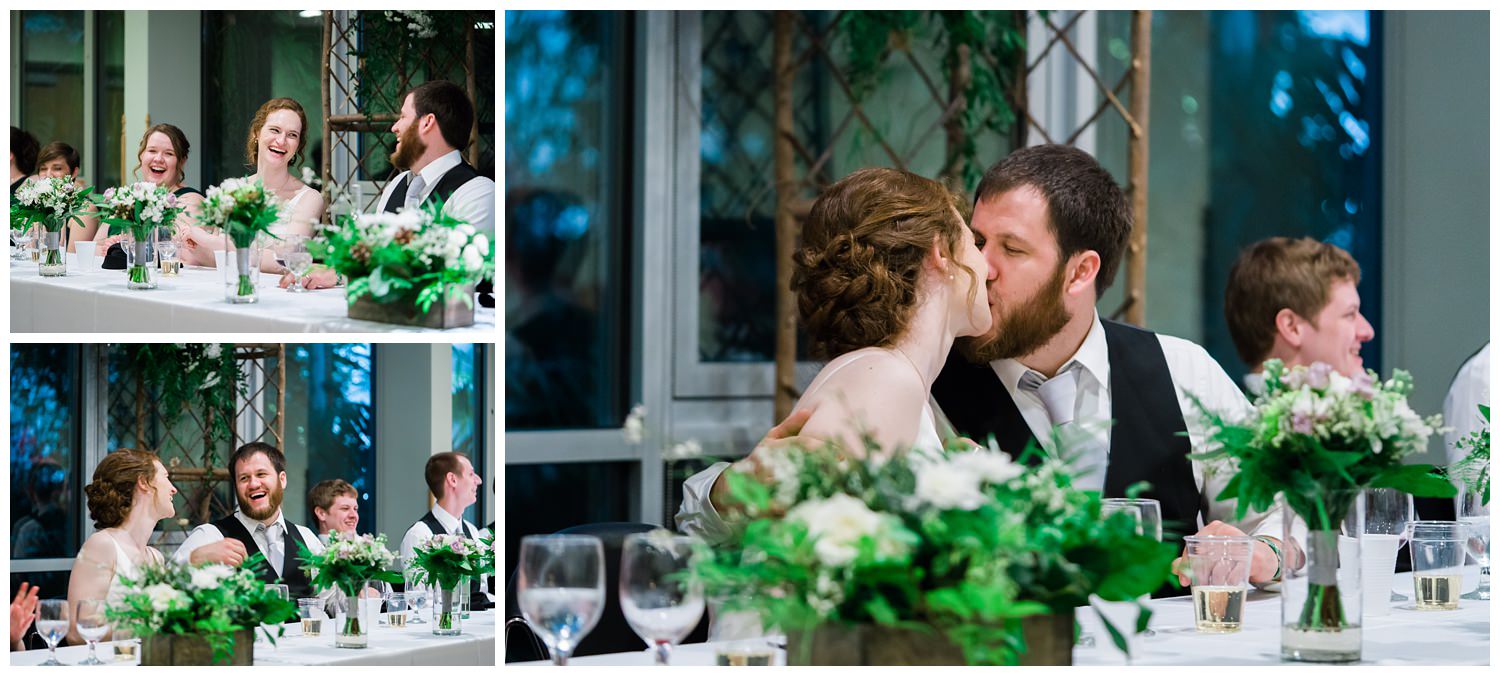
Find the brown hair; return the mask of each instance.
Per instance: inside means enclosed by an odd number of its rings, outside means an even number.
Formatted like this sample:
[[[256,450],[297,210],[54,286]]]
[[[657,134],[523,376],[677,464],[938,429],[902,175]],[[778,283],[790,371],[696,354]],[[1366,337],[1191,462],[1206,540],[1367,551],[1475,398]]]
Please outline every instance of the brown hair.
[[[84,489],[87,500],[87,507],[96,529],[113,527],[123,523],[133,504],[134,490],[139,480],[144,479],[149,485],[154,481],[156,474],[156,464],[159,460],[155,453],[131,448],[123,448],[107,454],[95,468],[91,482]]]
[[[277,474],[284,472],[286,463],[283,453],[276,447],[263,442],[249,442],[236,449],[228,460],[231,481],[237,480],[237,463],[258,453],[266,454]]]
[[[826,189],[813,206],[803,228],[800,246],[794,253],[791,285],[815,355],[830,358],[859,348],[892,344],[905,330],[917,301],[917,286],[923,263],[937,238],[946,254],[970,276],[970,299],[982,288],[978,273],[961,265],[957,253],[965,226],[955,196],[939,183],[909,172],[886,168],[859,169]]]
[[[444,452],[433,455],[427,460],[424,473],[426,482],[433,495],[442,499],[446,476],[450,473],[458,475],[464,470],[459,458],[468,459],[467,455],[454,452]]]
[[[141,138],[137,153],[137,164],[132,172],[138,174],[141,167],[140,157],[145,151],[148,141],[152,134],[160,132],[168,138],[177,157],[178,176],[176,182],[181,184],[185,179],[185,167],[190,149],[189,141],[180,128],[170,124],[161,123],[148,128]]]
[[[336,497],[346,495],[356,498],[358,497],[356,490],[347,482],[341,479],[332,479],[319,482],[309,492],[308,499],[311,506],[316,509],[320,508],[326,511],[330,509]]]
[[[1018,149],[987,170],[976,190],[975,204],[1021,187],[1031,187],[1040,193],[1046,202],[1049,228],[1058,241],[1062,262],[1079,252],[1093,250],[1100,256],[1100,268],[1095,280],[1096,294],[1101,295],[1112,283],[1121,258],[1130,238],[1133,218],[1123,192],[1110,174],[1089,154],[1072,146],[1051,144]]]
[[[269,115],[276,110],[290,110],[296,113],[301,123],[297,149],[289,162],[289,166],[295,166],[301,163],[307,144],[307,118],[303,107],[292,98],[272,98],[261,105],[255,114],[249,129],[246,142],[246,163],[252,166],[256,165],[258,153],[258,136]]]
[[[418,120],[429,113],[434,115],[443,139],[449,146],[460,150],[467,147],[475,117],[473,104],[464,90],[452,82],[439,80],[427,82],[412,89],[407,93],[413,97],[413,104]]]
[[[1248,366],[1258,366],[1270,354],[1277,332],[1275,316],[1283,309],[1289,309],[1310,323],[1327,306],[1331,287],[1335,281],[1346,280],[1358,284],[1360,277],[1359,265],[1350,254],[1336,246],[1305,237],[1297,239],[1274,237],[1253,244],[1243,250],[1230,271],[1225,296],[1224,312],[1230,333],[1240,357]]]
[[[78,169],[81,163],[81,157],[77,150],[64,142],[56,141],[50,143],[43,147],[37,157],[36,164],[38,168],[54,159],[62,159],[67,165],[70,171]]]
[[[31,134],[13,125],[10,129],[10,149],[18,169],[28,175],[34,174],[37,165],[38,141]]]

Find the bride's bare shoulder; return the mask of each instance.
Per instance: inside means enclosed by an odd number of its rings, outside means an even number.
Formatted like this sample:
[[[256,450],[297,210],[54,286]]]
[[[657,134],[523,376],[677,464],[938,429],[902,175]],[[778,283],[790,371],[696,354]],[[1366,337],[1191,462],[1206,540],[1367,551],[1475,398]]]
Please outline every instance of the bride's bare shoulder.
[[[115,560],[114,544],[109,534],[101,531],[95,533],[86,539],[79,553],[78,558],[96,565],[112,567]]]

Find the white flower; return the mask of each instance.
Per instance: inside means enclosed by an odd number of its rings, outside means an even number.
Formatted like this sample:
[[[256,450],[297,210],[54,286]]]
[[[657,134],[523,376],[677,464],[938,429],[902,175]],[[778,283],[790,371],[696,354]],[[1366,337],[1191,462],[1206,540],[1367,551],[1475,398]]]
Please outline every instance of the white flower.
[[[219,564],[214,564],[194,569],[190,573],[191,578],[190,583],[194,589],[208,589],[217,587],[225,579],[233,575],[234,570],[227,565]]]
[[[175,605],[186,602],[186,595],[164,583],[158,583],[147,587],[143,590],[147,595],[151,602],[153,610],[157,612],[165,612],[171,610]]]
[[[858,553],[857,544],[863,536],[877,537],[882,523],[880,515],[873,511],[862,501],[846,494],[837,494],[824,500],[812,500],[800,504],[787,514],[787,518],[804,524],[808,527],[809,537],[815,542],[814,551],[823,564],[830,567],[842,567],[853,561]]]
[[[962,466],[955,461],[926,463],[915,466],[916,484],[914,495],[918,500],[940,509],[960,509],[966,511],[976,509],[987,499],[980,489],[981,476],[971,468]]]
[[[215,343],[210,343],[205,345],[204,353],[207,358],[212,359],[217,359],[221,356],[222,350],[222,345]]]
[[[994,484],[1003,484],[1023,474],[1024,468],[1013,461],[1008,454],[1001,451],[978,450],[971,452],[956,454],[951,457],[951,462],[958,467],[974,473],[984,481]]]
[[[488,253],[490,249],[490,243],[488,237],[482,233],[474,235],[473,242],[474,246],[478,248],[481,252]]]
[[[640,444],[644,439],[644,420],[646,413],[646,407],[642,404],[637,404],[631,410],[626,420],[622,429],[627,442],[631,444]]]
[[[695,439],[690,439],[674,445],[664,454],[664,460],[681,460],[701,457],[703,450],[700,443]]]
[[[483,257],[475,247],[470,245],[464,247],[462,251],[462,256],[465,269],[472,270],[477,270],[483,265]]]

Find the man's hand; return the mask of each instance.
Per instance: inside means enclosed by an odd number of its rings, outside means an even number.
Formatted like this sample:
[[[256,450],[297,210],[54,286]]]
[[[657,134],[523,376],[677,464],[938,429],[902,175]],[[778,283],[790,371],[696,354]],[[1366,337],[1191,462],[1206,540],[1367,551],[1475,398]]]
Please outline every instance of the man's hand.
[[[315,267],[303,277],[300,283],[305,289],[310,290],[332,288],[337,285],[338,275],[333,269],[321,265]],[[289,272],[285,272],[281,277],[278,283],[281,288],[288,288],[294,281],[294,276]]]
[[[1276,554],[1269,545],[1259,539],[1255,539],[1252,553],[1249,580],[1252,584],[1264,584],[1272,581],[1280,565]],[[1226,536],[1244,536],[1245,533],[1236,528],[1221,521],[1215,520],[1202,528],[1196,535],[1201,536],[1213,535]],[[1184,557],[1180,557],[1172,562],[1172,570],[1177,573],[1178,580],[1183,587],[1189,586],[1191,582]]]
[[[39,602],[39,588],[31,586],[23,581],[10,607],[10,635],[12,650],[20,650],[25,649],[22,641],[27,631],[31,626],[36,617],[36,613]]]
[[[808,446],[810,441],[797,436],[813,414],[815,407],[793,411],[788,417],[769,431],[748,456],[736,462],[718,477],[710,491],[710,500],[716,510],[723,511],[729,494],[726,477],[729,472],[734,471],[753,475],[760,482],[769,484],[773,479],[767,458],[783,449],[795,445]]]
[[[191,552],[189,556],[189,562],[195,566],[207,562],[238,566],[247,558],[247,551],[243,544],[236,539],[226,538],[220,541],[199,547]]]

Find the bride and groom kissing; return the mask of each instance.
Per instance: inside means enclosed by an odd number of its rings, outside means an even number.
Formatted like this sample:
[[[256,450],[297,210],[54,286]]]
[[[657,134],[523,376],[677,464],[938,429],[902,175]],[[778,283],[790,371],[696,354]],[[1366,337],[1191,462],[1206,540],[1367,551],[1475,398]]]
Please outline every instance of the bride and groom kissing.
[[[1094,306],[1114,278],[1130,239],[1133,219],[1124,192],[1095,158],[1071,146],[1043,145],[1017,150],[988,170],[977,188],[968,224],[963,203],[939,183],[905,171],[881,168],[859,170],[827,188],[809,212],[795,256],[792,287],[810,343],[819,357],[828,359],[787,418],[734,468],[769,481],[768,458],[788,444],[834,442],[856,458],[879,449],[942,447],[952,437],[994,442],[1016,457],[1032,442],[1053,453],[1053,428],[1066,432],[1079,486],[1119,498],[1137,481],[1151,485],[1141,496],[1159,500],[1167,531],[1254,535],[1257,539],[1250,580],[1260,586],[1273,584],[1280,573],[1280,510],[1233,519],[1233,504],[1214,500],[1226,481],[1187,456],[1205,435],[1188,395],[1223,413],[1246,411],[1250,404],[1219,364],[1192,342],[1100,318]],[[717,463],[687,480],[677,526],[713,542],[729,538],[726,463]]]

